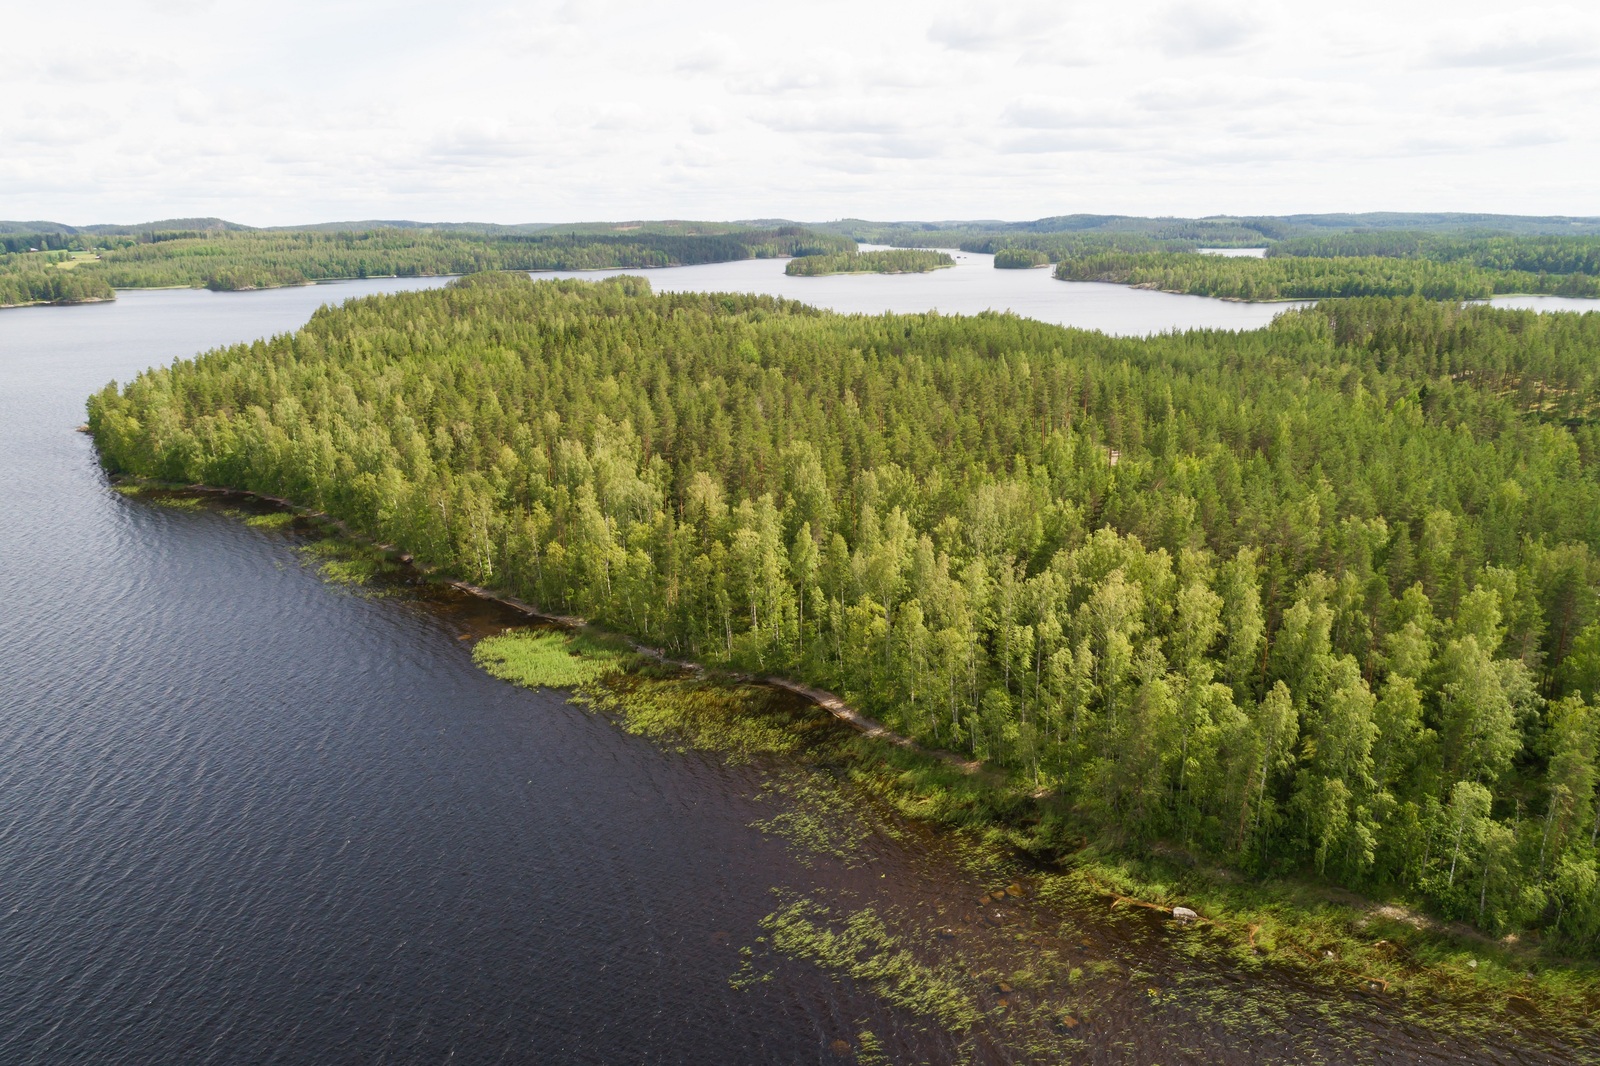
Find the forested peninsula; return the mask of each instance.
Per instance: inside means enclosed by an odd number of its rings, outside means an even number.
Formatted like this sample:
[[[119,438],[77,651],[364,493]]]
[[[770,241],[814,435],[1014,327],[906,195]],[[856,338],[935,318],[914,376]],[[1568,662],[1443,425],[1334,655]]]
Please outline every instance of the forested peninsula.
[[[922,273],[954,266],[954,260],[948,253],[926,250],[878,250],[874,251],[810,255],[794,258],[786,265],[785,273],[790,276],[817,276],[856,273]]]
[[[842,316],[763,296],[653,293],[643,279],[535,282],[520,274],[478,274],[432,292],[366,298],[318,311],[301,331],[153,369],[91,398],[88,421],[106,467],[151,479],[247,488],[318,508],[459,577],[595,620],[685,657],[826,686],[921,743],[979,758],[1040,804],[1039,838],[1067,841],[1083,833],[1123,851],[1163,846],[1256,875],[1299,875],[1409,901],[1498,934],[1529,929],[1574,955],[1600,952],[1600,706],[1600,315],[1539,314],[1407,299],[1351,299],[1284,314],[1267,330],[1118,339],[999,314]]]
[[[16,235],[0,238],[11,251],[0,256],[0,306],[112,299],[116,288],[203,287],[220,291],[246,290],[351,278],[461,274],[487,270],[565,270],[654,268],[748,259],[850,253],[856,249],[853,240],[794,227],[759,228],[719,224],[672,223],[631,226],[591,226],[539,230],[531,233],[409,227],[343,230],[149,229],[116,233]]]
[[[1524,293],[1600,298],[1600,276],[1583,272],[1543,273],[1481,265],[1467,258],[1443,260],[1387,256],[1321,257],[1269,254],[1267,258],[1227,257],[1175,252],[1093,252],[1059,260],[1054,271],[1059,280],[1112,282],[1181,293],[1244,300],[1317,299],[1373,295],[1400,296],[1416,295],[1438,300],[1486,299],[1495,294]],[[1600,254],[1600,240],[1592,241],[1594,249]]]

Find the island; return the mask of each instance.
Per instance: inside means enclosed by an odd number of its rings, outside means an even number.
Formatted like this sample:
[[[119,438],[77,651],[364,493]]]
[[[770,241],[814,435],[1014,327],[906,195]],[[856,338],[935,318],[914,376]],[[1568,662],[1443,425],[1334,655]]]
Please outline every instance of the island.
[[[955,266],[955,260],[945,252],[920,249],[894,249],[798,257],[790,260],[784,271],[789,276],[820,276],[836,274],[878,273],[882,274],[923,273]]]
[[[993,264],[996,269],[1030,269],[1049,265],[1051,257],[1045,252],[1034,248],[1006,247],[995,251]]]

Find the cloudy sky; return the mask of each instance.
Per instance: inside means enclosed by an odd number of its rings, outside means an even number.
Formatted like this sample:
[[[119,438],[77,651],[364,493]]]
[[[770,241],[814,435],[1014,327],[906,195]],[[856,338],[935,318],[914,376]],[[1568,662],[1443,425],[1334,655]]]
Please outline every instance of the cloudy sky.
[[[1049,3],[831,0],[770,4],[714,0],[505,2],[131,0],[46,3],[0,0],[8,44],[0,84],[0,218],[95,222],[210,214],[259,225],[376,217],[510,222],[650,218],[1028,218],[1078,211],[1184,215],[1378,209],[1600,214],[1600,5],[1590,3],[1368,0],[1327,3],[1188,0],[1053,0]]]

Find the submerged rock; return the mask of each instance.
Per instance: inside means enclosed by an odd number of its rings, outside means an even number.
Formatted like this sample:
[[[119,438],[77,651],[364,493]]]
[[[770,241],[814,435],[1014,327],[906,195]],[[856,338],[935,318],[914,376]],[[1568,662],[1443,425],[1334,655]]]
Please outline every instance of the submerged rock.
[[[1177,906],[1172,909],[1172,917],[1181,922],[1188,922],[1198,920],[1200,917],[1197,912],[1187,907],[1181,906]]]

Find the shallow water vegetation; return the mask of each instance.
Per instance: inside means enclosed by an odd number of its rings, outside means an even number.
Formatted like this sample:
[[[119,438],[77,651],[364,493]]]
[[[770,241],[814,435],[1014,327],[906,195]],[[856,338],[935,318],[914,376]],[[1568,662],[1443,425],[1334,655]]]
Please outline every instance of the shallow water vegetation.
[[[494,676],[530,688],[579,688],[593,683],[622,667],[622,657],[612,650],[577,636],[544,629],[529,629],[483,638],[473,648],[473,660]]]
[[[193,496],[181,495],[157,491],[144,493],[142,498],[149,502],[168,509],[193,512],[203,509],[204,505],[202,500]]]
[[[792,726],[789,715],[774,710],[775,695],[771,690],[756,686],[719,682],[693,677],[657,678],[632,676],[614,678],[610,684],[587,686],[580,694],[598,710],[615,715],[625,729],[680,750],[716,752],[733,762],[745,762],[760,756],[787,755],[799,751],[804,739]]]
[[[244,523],[249,527],[262,530],[274,530],[283,529],[293,524],[296,519],[295,514],[284,511],[274,511],[247,516],[243,518]]]
[[[862,846],[874,830],[860,803],[847,794],[830,774],[816,770],[781,770],[773,773],[758,799],[770,796],[784,803],[784,809],[772,816],[754,823],[756,828],[785,839],[796,849],[802,862],[808,864],[810,856],[829,856],[847,865],[854,865],[862,861]]]
[[[769,915],[762,923],[776,951],[810,961],[827,970],[863,982],[887,1002],[937,1022],[950,1031],[959,1033],[971,1028],[983,1015],[969,980],[953,967],[933,965],[920,959],[900,936],[890,931],[878,913],[867,907],[839,917],[821,904],[797,899]]]
[[[369,586],[380,576],[395,573],[399,568],[384,550],[371,545],[359,543],[340,536],[332,536],[301,546],[298,550],[314,564],[322,578],[333,584],[351,587]],[[286,523],[269,523],[259,528],[279,528]]]

